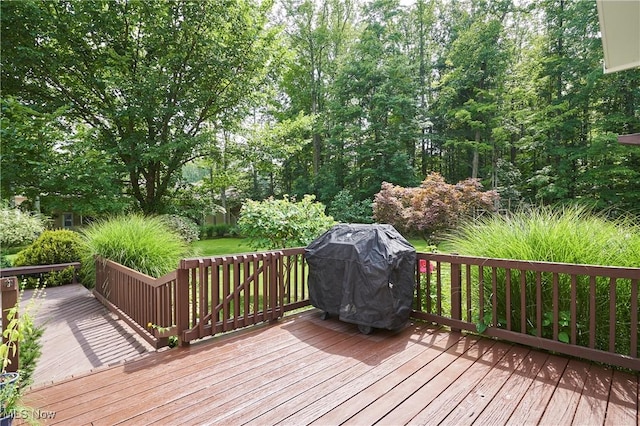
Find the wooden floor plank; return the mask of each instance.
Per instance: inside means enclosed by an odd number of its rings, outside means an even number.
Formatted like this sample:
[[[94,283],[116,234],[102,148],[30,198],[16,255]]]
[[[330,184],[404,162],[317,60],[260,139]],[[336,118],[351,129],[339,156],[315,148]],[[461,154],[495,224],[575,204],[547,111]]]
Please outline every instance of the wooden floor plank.
[[[245,394],[258,383],[262,381],[270,382],[286,377],[286,373],[296,369],[298,363],[308,361],[317,356],[317,347],[333,346],[343,344],[350,345],[349,339],[352,335],[339,336],[329,330],[324,329],[307,331],[316,334],[315,338],[302,341],[296,339],[288,333],[280,329],[280,333],[291,337],[294,343],[283,348],[266,347],[261,351],[254,350],[245,356],[240,353],[228,360],[211,359],[206,365],[202,365],[187,376],[180,370],[181,377],[167,382],[166,386],[176,389],[169,398],[165,397],[165,402],[162,407],[149,410],[143,399],[136,405],[130,405],[129,421],[134,424],[148,422],[152,423],[161,421],[168,416],[180,416],[185,421],[196,413],[198,409],[206,409],[212,413],[226,401],[233,401],[235,396]],[[122,414],[116,411],[102,413],[101,417],[93,421],[93,425],[112,425],[122,418]],[[162,398],[164,389],[152,387],[137,393],[134,397],[155,398]],[[278,357],[278,353],[287,353],[287,357]],[[185,416],[182,411],[189,411]],[[213,399],[211,403],[206,402]]]
[[[489,404],[475,420],[473,424],[480,425],[500,425],[507,424],[509,419],[520,403],[548,357],[547,353],[532,350],[523,361],[520,365],[518,365],[504,385]]]
[[[481,339],[470,345],[466,343],[461,347],[453,347],[454,351],[447,351],[371,405],[348,421],[347,424],[371,424],[375,423],[384,424],[405,424],[427,404],[465,372],[475,361],[487,352],[491,350],[496,342],[491,340]]]
[[[42,353],[32,377],[33,384],[37,386],[60,381],[67,378],[87,373],[95,369],[134,359],[155,350],[125,323],[119,320],[112,314],[81,284],[69,284],[45,289],[44,297],[33,297],[34,290],[24,290],[22,308],[29,306],[35,324],[44,328],[44,333],[40,340],[42,347]]]
[[[592,368],[589,371],[576,412],[573,419],[574,424],[585,424],[600,425],[604,424],[610,392],[612,375],[612,369],[608,368]]]
[[[349,368],[321,383],[316,382],[309,385],[306,390],[280,404],[271,403],[272,408],[257,417],[257,410],[249,410],[238,417],[232,417],[227,420],[235,424],[240,423],[253,425],[276,424],[282,424],[295,425],[306,424],[322,415],[337,404],[337,400],[343,401],[364,387],[366,383],[370,383],[396,369],[402,364],[427,349],[416,342],[421,336],[427,335],[432,331],[424,324],[417,327],[410,325],[415,330],[410,334],[406,333],[401,336],[387,336],[388,344],[381,350],[367,355]],[[264,403],[269,404],[270,400],[263,400]],[[249,417],[253,417],[250,421],[245,422]]]
[[[339,386],[335,389],[327,391],[325,395],[316,394],[314,402],[307,402],[302,409],[289,415],[279,423],[291,425],[307,424],[317,419],[318,424],[336,424],[352,416],[356,411],[340,414],[338,407],[349,407],[352,411],[357,405],[356,400],[362,395],[367,398],[367,390],[381,383],[387,386],[394,376],[396,371],[410,365],[414,365],[413,370],[417,369],[416,365],[422,365],[431,352],[435,355],[434,346],[447,339],[449,335],[448,330],[434,329],[430,325],[426,332],[421,335],[413,334],[409,339],[411,344],[401,353],[397,354],[371,369],[358,369],[358,376],[349,381],[347,386]],[[334,421],[328,421],[329,413],[333,411]]]
[[[632,425],[640,423],[638,416],[638,396],[629,391],[637,380],[638,377],[630,374],[619,371],[613,371],[608,401],[607,411],[605,421],[605,425]]]
[[[497,394],[510,377],[515,369],[519,367],[526,358],[530,350],[520,346],[513,346],[509,352],[490,368],[486,375],[479,380],[477,385],[461,400],[448,400],[455,406],[449,408],[450,413],[446,414],[444,409],[434,409],[437,404],[433,403],[412,420],[413,424],[418,424],[437,421],[440,425],[454,425],[471,424],[483,411]],[[443,399],[441,406],[448,405]],[[446,418],[441,417],[444,413]],[[480,363],[476,362],[474,366]]]
[[[301,396],[310,389],[322,392],[323,387],[328,389],[337,384],[342,385],[349,383],[348,378],[349,372],[359,365],[375,365],[378,355],[389,356],[386,346],[399,341],[388,335],[385,339],[387,343],[384,348],[380,348],[379,341],[371,340],[373,336],[357,335],[358,341],[355,348],[349,348],[348,353],[341,351],[331,351],[329,358],[322,359],[318,364],[307,363],[300,373],[299,380],[278,384],[279,392],[258,391],[248,404],[229,410],[223,415],[215,418],[215,422],[222,424],[273,424],[279,419],[286,417],[287,413],[294,412],[303,407],[305,402]],[[206,413],[201,417],[195,417],[195,422],[205,421],[208,414]],[[324,362],[332,363],[332,368],[325,368]],[[400,338],[400,346],[406,346],[406,339],[404,343]],[[376,339],[381,337],[377,334]]]
[[[206,355],[198,352],[214,351],[219,359],[234,358],[241,354],[243,350],[250,351],[250,348],[243,348],[242,340],[227,342],[220,341],[219,347],[210,347],[206,345],[194,345],[188,348],[171,350],[161,354],[155,354],[115,368],[105,369],[91,374],[91,379],[86,381],[86,386],[80,389],[75,386],[75,382],[66,387],[64,380],[55,386],[39,388],[38,393],[48,399],[60,401],[68,401],[70,406],[75,406],[79,403],[91,403],[96,397],[91,395],[91,392],[106,387],[110,388],[117,387],[117,380],[123,373],[135,378],[136,371],[145,371],[144,377],[139,381],[148,381],[164,374],[160,369],[155,368],[161,363],[169,369],[175,365],[184,365],[187,359],[191,359],[194,366],[206,359]],[[277,337],[272,336],[272,330],[266,330],[263,336],[256,336],[259,340],[272,338],[273,345],[283,344],[284,345],[294,343],[294,339],[279,341]],[[136,381],[128,381],[132,385],[137,385]],[[69,390],[70,386],[76,393]],[[197,355],[205,355],[201,357]]]
[[[45,419],[42,424],[87,425],[243,424],[307,424],[326,425],[349,424],[407,424],[411,422],[492,425],[564,424],[580,426],[586,424],[638,425],[638,375],[609,370],[600,366],[475,336],[435,329],[423,323],[408,326],[396,333],[378,332],[367,336],[360,334],[356,326],[336,320],[322,321],[316,309],[284,319],[221,336],[183,348],[149,354],[142,358],[30,390],[26,401],[37,410],[56,414],[55,419]]]
[[[546,408],[543,416],[540,421],[540,425],[572,424],[579,401],[587,379],[591,365],[585,362],[577,360],[570,360],[561,377],[558,386],[555,390],[553,395]]]
[[[548,403],[556,389],[568,362],[567,358],[556,356],[549,356],[526,392],[520,403],[512,413],[508,420],[508,424],[521,425],[537,425],[545,410]]]
[[[85,385],[78,387],[76,382],[70,382],[68,387],[64,383],[56,387],[42,389],[37,395],[42,401],[55,400],[50,390],[60,394],[61,403],[56,404],[57,420],[64,421],[73,418],[75,422],[82,422],[82,418],[90,415],[94,422],[125,401],[130,401],[147,406],[147,402],[138,398],[151,391],[166,389],[166,386],[176,385],[182,380],[186,381],[202,379],[202,371],[206,371],[218,364],[223,364],[227,361],[241,359],[245,356],[259,356],[254,347],[246,346],[243,342],[243,337],[239,336],[236,340],[220,340],[218,346],[197,345],[184,349],[172,351],[127,365],[104,371],[99,374],[84,378]],[[299,341],[287,333],[276,334],[276,327],[264,331],[264,336],[256,335],[259,344],[269,342],[269,346],[265,346],[264,355],[274,351],[282,351]],[[122,389],[121,379],[124,372],[128,386]],[[94,407],[95,413],[86,413],[85,405]],[[171,394],[173,398],[184,389],[175,388],[179,390]],[[310,324],[299,323],[305,330]],[[333,336],[329,330],[326,336]],[[51,407],[43,405],[44,410]],[[30,399],[32,405],[37,402]],[[160,357],[161,361],[154,360]],[[270,361],[266,357],[265,362]]]
[[[396,386],[413,375],[422,368],[444,352],[455,346],[465,344],[459,342],[464,337],[458,333],[447,333],[445,338],[429,339],[425,342],[427,350],[426,350],[401,366],[368,386],[350,398],[342,402],[337,406],[315,420],[312,424],[317,425],[327,425],[340,424],[349,419],[380,398]],[[444,358],[440,362],[447,362]]]

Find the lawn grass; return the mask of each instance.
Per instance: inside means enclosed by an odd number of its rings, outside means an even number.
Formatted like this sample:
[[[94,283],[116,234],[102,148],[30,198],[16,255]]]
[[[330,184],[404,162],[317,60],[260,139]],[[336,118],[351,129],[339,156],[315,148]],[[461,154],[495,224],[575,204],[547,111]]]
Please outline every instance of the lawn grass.
[[[204,239],[192,242],[191,246],[194,251],[193,257],[204,256],[215,256],[236,254],[254,252],[247,239],[228,237],[223,238]]]
[[[201,256],[215,256],[254,252],[247,239],[228,237],[217,238],[195,241],[190,245],[194,251],[194,257]],[[426,241],[419,239],[409,239],[409,242],[415,247],[417,252],[429,252],[431,251]]]

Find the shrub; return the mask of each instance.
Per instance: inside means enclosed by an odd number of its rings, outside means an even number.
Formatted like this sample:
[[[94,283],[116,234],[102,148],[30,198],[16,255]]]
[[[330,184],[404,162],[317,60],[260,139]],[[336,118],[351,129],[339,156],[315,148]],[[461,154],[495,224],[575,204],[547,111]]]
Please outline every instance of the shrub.
[[[7,268],[12,266],[12,262],[10,260],[5,254],[0,252],[0,268]]]
[[[329,205],[328,212],[338,221],[344,223],[373,223],[372,212],[372,200],[368,200],[358,201],[354,200],[349,190],[343,189],[337,194]]]
[[[640,266],[640,227],[631,220],[624,218],[612,221],[585,208],[576,206],[561,208],[540,208],[530,211],[521,211],[509,216],[491,216],[475,222],[467,222],[448,238],[447,250],[473,256],[595,265],[632,267]],[[630,308],[631,286],[629,280],[619,280],[616,290],[616,317],[619,322],[616,326],[616,349],[622,353],[627,353],[630,346],[629,328],[631,315]],[[596,283],[596,347],[602,349],[608,349],[609,310],[609,280],[597,278]],[[589,305],[589,281],[581,278],[577,287],[577,304],[578,344],[588,345]],[[541,332],[546,337],[552,337],[552,274],[542,274],[544,328]],[[561,331],[567,332],[571,300],[570,277],[561,273],[558,277],[560,302]],[[499,319],[506,319],[505,276],[499,276],[497,299]],[[526,314],[530,327],[526,332],[535,334],[536,314],[533,304]],[[492,290],[490,282],[485,282],[486,305],[490,311]],[[527,286],[526,300],[536,300],[535,286]],[[511,301],[521,300],[519,286],[512,286]],[[512,316],[513,329],[519,330],[520,317],[517,309]],[[512,282],[520,282],[519,271],[513,271]],[[533,273],[525,277],[528,283],[537,282]],[[560,340],[567,340],[567,335],[561,333]],[[482,324],[483,318],[476,318]]]
[[[421,235],[427,241],[437,239],[440,233],[455,228],[460,221],[475,209],[494,210],[499,197],[496,191],[482,191],[482,186],[477,179],[467,179],[455,185],[447,184],[444,179],[437,173],[432,173],[426,177],[419,187],[413,188],[406,188],[383,182],[380,192],[375,195],[373,207],[374,218],[378,223],[389,223],[405,235]]]
[[[217,225],[213,225],[213,231],[217,237],[223,237],[229,233],[231,228],[231,226],[227,224],[215,224]]]
[[[114,217],[108,220],[99,221],[82,230],[82,236],[86,247],[83,257],[83,274],[91,283],[95,283],[95,267],[93,257],[97,255],[114,261],[130,268],[154,277],[159,277],[177,268],[179,260],[190,254],[188,244],[168,226],[164,220],[158,217],[148,217],[135,214],[131,215]]]
[[[192,219],[177,215],[161,215],[160,217],[166,224],[166,225],[185,240],[185,242],[190,243],[199,239],[200,231],[198,226]]]
[[[0,247],[5,248],[28,244],[34,241],[45,229],[45,219],[40,216],[23,212],[16,208],[10,208],[4,207],[0,209]]]
[[[14,267],[20,266],[43,265],[67,263],[80,261],[82,257],[82,240],[79,234],[73,231],[67,230],[50,230],[44,232],[29,246],[17,254],[13,262]],[[47,286],[56,286],[73,282],[74,268],[71,267],[61,271],[56,271],[48,273],[43,276]],[[31,287],[36,283],[30,278],[27,282],[27,286]]]
[[[321,203],[314,201],[315,197],[311,195],[305,195],[302,201],[290,200],[287,196],[279,200],[272,198],[259,202],[250,200],[243,205],[238,222],[238,228],[240,233],[249,239],[251,246],[256,249],[271,249],[300,246],[305,246],[336,223],[331,216],[326,216],[324,212],[325,208]]]

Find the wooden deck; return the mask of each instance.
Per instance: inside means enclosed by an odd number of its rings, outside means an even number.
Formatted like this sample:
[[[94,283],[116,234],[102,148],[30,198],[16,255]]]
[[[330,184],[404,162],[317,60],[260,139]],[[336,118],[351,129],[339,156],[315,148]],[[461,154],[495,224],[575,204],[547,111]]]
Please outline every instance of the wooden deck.
[[[42,418],[55,414],[55,418],[42,420],[44,424],[86,425],[147,424],[212,424],[235,425],[306,424],[329,425],[411,424],[498,425],[502,424],[587,425],[639,425],[639,376],[523,347],[448,331],[422,323],[411,323],[398,333],[379,330],[370,335],[360,335],[356,326],[333,319],[322,321],[317,310],[311,310],[276,322],[200,342],[189,347],[150,354],[139,359],[32,390],[26,400]]]
[[[65,286],[46,288],[44,299],[37,299],[30,312],[34,315],[34,323],[45,327],[41,340],[43,353],[34,373],[34,384],[38,385],[55,382],[70,377],[87,373],[94,369],[119,363],[136,358],[155,349],[148,344],[123,322],[119,320],[104,307],[86,288],[79,284],[70,284]],[[26,290],[23,297],[23,306],[28,305],[34,291]]]

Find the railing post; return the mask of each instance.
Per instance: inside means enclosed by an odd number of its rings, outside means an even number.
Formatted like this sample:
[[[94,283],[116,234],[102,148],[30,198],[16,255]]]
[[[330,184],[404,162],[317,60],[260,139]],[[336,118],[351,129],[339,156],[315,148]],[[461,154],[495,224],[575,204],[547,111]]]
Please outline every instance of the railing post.
[[[279,313],[277,312],[278,306],[279,287],[278,270],[278,263],[281,256],[276,252],[272,252],[269,258],[269,262],[270,266],[269,275],[268,296],[269,300],[269,321],[276,321],[279,317]]]
[[[189,310],[190,305],[189,296],[189,270],[183,266],[182,261],[177,271],[176,284],[176,319],[177,333],[180,347],[189,345],[189,341],[183,341],[183,331],[189,329]]]
[[[461,285],[461,265],[458,263],[451,263],[451,318],[455,320],[462,320]],[[460,331],[460,329],[452,328],[452,331]]]
[[[18,292],[17,277],[9,277],[0,279],[0,292],[2,324],[2,330],[6,330],[9,326],[9,318],[7,317],[8,311],[16,306],[18,299]],[[19,346],[17,340],[15,343],[15,353],[11,347],[8,355],[9,363],[6,369],[7,372],[16,372],[18,368]],[[3,336],[2,341],[3,343],[7,343],[9,339]],[[14,320],[18,318],[18,313],[16,312]]]

